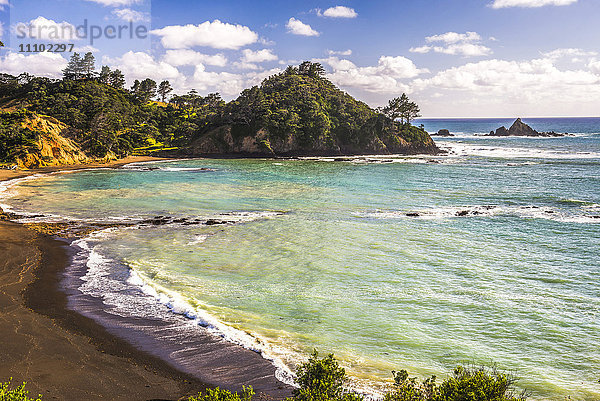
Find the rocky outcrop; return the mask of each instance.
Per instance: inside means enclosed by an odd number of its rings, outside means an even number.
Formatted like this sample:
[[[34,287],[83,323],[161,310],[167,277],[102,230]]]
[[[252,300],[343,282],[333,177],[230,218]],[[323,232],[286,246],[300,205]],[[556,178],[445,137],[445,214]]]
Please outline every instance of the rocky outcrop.
[[[23,128],[36,132],[38,136],[36,140],[37,149],[30,151],[23,156],[16,160],[18,168],[34,168],[78,164],[86,163],[90,161],[80,148],[71,140],[65,137],[69,130],[68,126],[53,118],[46,116],[34,115],[29,117],[21,124]]]
[[[419,132],[423,139],[409,142],[397,134],[389,134],[381,138],[375,136],[368,143],[358,144],[339,143],[331,138],[327,137],[320,138],[309,145],[300,145],[293,134],[284,139],[270,136],[265,129],[258,130],[254,135],[235,135],[234,127],[227,125],[212,130],[192,142],[184,151],[185,155],[270,157],[279,156],[327,156],[350,155],[383,154],[437,154],[441,152],[429,135],[423,131]]]
[[[447,137],[451,137],[454,136],[454,135],[450,133],[448,129],[442,129],[437,132],[438,133],[431,134],[431,135]]]
[[[522,122],[521,118],[518,118],[508,130],[503,126],[499,128],[495,131],[491,131],[488,136],[506,137],[507,136],[517,136],[540,137],[559,137],[569,135],[567,134],[562,134],[554,132],[539,132],[535,130],[528,125]]]

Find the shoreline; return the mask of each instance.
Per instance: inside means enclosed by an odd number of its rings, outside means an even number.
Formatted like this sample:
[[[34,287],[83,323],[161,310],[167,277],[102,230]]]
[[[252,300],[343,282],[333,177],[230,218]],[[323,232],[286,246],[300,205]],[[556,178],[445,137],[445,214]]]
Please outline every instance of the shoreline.
[[[79,278],[73,271],[75,251],[67,240],[38,233],[14,222],[0,221],[0,249],[5,249],[8,256],[4,265],[0,264],[0,283],[18,283],[13,290],[11,284],[0,286],[0,316],[5,322],[0,331],[0,346],[5,361],[0,368],[0,382],[13,378],[13,385],[27,380],[31,396],[39,394],[65,400],[95,399],[128,400],[174,400],[196,394],[208,387],[218,386],[232,390],[239,390],[244,385],[253,385],[257,393],[262,393],[268,398],[282,399],[291,394],[291,387],[275,379],[275,366],[259,354],[234,344],[216,340],[207,332],[187,342],[188,352],[182,359],[190,359],[186,366],[169,357],[182,349],[160,349],[161,344],[149,334],[134,331],[130,326],[153,328],[156,333],[165,327],[153,319],[117,319],[102,309],[102,301],[88,296],[83,298],[76,285]],[[98,168],[113,168],[136,162],[161,161],[169,158],[143,157],[130,157],[112,163],[54,167],[23,171],[0,170],[0,181],[22,178],[35,174]],[[18,335],[23,319],[33,326],[52,329],[52,336],[42,336],[37,330],[29,332],[27,340]]]

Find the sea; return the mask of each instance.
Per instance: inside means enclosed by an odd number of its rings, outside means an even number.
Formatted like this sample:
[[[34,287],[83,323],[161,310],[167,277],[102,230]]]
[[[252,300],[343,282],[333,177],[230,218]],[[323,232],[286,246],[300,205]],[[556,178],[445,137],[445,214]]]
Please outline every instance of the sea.
[[[379,155],[347,158],[249,159],[192,159],[133,164],[117,169],[106,168],[35,176],[1,184],[1,207],[25,214],[23,221],[126,222],[127,226],[99,230],[70,244],[83,268],[79,291],[104,303],[120,318],[185,316],[187,337],[195,335],[190,325],[257,352],[276,366],[279,380],[291,382],[294,370],[313,350],[336,355],[357,390],[377,396],[392,378],[391,371],[406,369],[411,376],[447,378],[457,365],[494,366],[513,375],[535,400],[599,400],[600,388],[600,118],[534,118],[522,120],[538,131],[567,132],[571,135],[557,138],[495,137],[481,136],[503,125],[509,127],[514,119],[417,119],[431,133],[447,128],[454,137],[433,137],[445,154],[434,156]]]

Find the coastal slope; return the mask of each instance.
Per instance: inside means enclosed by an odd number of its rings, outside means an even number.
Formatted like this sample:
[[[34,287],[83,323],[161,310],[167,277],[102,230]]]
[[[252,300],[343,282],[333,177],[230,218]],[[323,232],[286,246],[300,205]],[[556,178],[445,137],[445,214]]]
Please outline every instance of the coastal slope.
[[[105,82],[98,78],[68,79],[57,80],[28,76],[27,81],[6,74],[0,75],[1,134],[6,140],[0,141],[0,163],[16,163],[24,167],[35,167],[84,163],[88,160],[114,159],[134,154],[150,154],[166,156],[205,156],[251,157],[392,154],[437,154],[441,152],[426,131],[405,121],[399,122],[342,91],[326,78],[322,65],[317,63],[306,62],[264,79],[261,84],[242,91],[239,97],[229,102],[224,101],[218,93],[200,95],[195,91],[172,97],[168,103],[151,101],[151,95]],[[17,118],[28,120],[16,125],[10,122]]]

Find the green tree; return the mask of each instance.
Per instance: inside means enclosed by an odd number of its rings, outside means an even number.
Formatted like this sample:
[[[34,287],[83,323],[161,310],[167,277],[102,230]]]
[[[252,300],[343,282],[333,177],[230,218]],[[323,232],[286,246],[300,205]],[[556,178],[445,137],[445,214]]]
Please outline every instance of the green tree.
[[[400,119],[401,124],[410,124],[411,121],[420,116],[420,110],[417,104],[413,102],[411,102],[407,95],[404,93],[399,97],[390,100],[387,105],[382,110],[383,114],[394,121]]]
[[[116,69],[110,73],[109,82],[109,84],[113,87],[117,89],[123,89],[125,85],[125,78],[123,74],[119,69]]]
[[[89,79],[93,78],[95,70],[95,58],[92,52],[87,52],[84,56],[81,61],[81,67],[82,73],[85,78]]]
[[[164,80],[159,84],[158,89],[158,95],[159,95],[162,102],[165,102],[167,95],[173,91],[173,89],[169,82],[170,81]]]
[[[99,82],[103,83],[104,84],[110,84],[111,75],[111,71],[109,67],[107,66],[102,66],[98,78]]]
[[[82,79],[84,76],[85,70],[84,72],[83,60],[78,52],[74,52],[69,61],[66,67],[63,71],[63,78],[66,80],[75,80]]]

